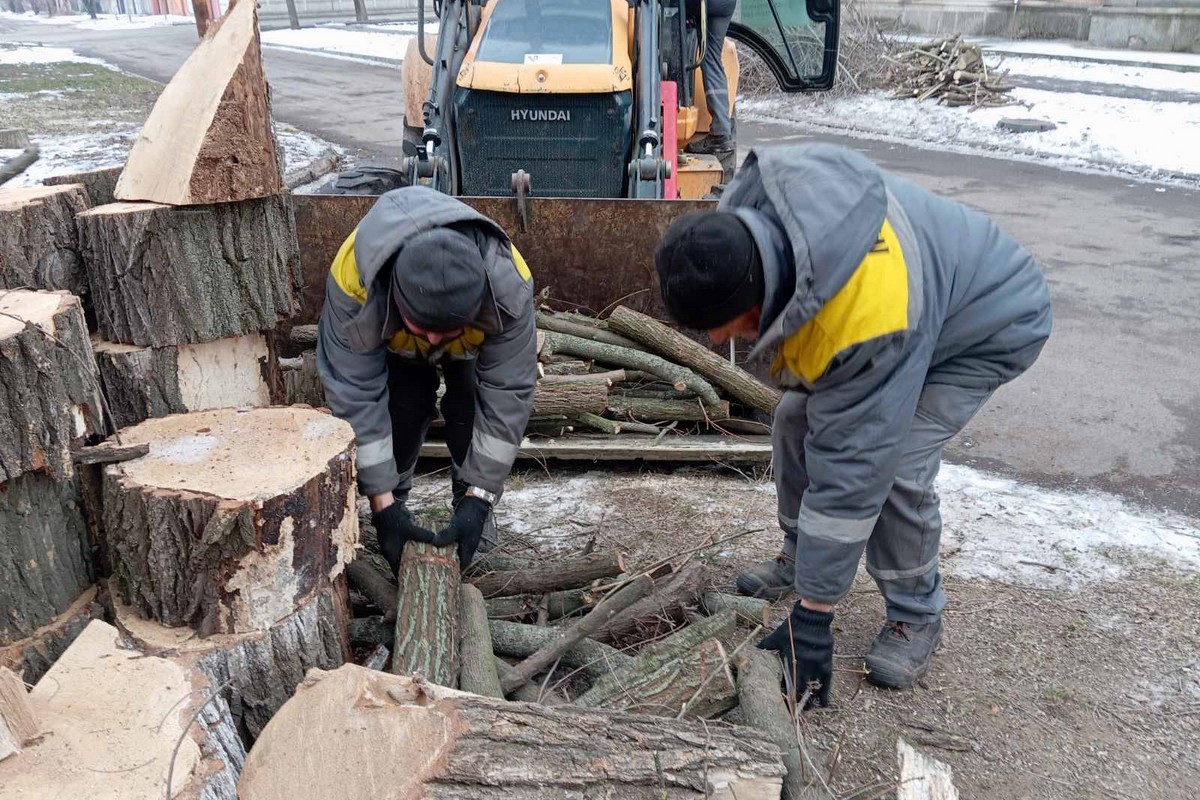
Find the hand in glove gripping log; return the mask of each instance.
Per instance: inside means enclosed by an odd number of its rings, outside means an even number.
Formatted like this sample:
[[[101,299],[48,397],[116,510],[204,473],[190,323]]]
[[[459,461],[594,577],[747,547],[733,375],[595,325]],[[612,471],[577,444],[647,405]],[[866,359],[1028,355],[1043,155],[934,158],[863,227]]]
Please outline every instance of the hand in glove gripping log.
[[[483,530],[490,508],[487,502],[477,497],[467,496],[460,501],[448,525],[435,534],[417,524],[412,514],[403,503],[395,502],[380,511],[373,513],[372,520],[376,528],[381,550],[394,574],[398,572],[401,557],[405,544],[412,540],[441,548],[457,542],[461,568],[465,569],[471,562],[479,546]]]
[[[818,611],[802,606],[802,601],[797,601],[788,619],[757,645],[760,649],[777,651],[783,660],[786,675],[792,677],[792,684],[801,697],[806,690],[812,690],[805,708],[817,705],[824,706],[828,704],[833,672],[833,636],[831,627],[834,614],[830,611]]]

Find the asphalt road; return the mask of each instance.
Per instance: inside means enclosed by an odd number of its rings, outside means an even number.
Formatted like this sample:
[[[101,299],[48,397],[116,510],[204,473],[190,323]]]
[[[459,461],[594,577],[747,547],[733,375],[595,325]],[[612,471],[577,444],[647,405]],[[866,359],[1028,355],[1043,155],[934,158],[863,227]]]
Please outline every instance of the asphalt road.
[[[950,449],[950,457],[1044,484],[1111,490],[1151,505],[1200,516],[1200,232],[1200,190],[1135,182],[1115,177],[1068,172],[1038,164],[932,151],[855,139],[820,136],[859,149],[891,171],[993,216],[1043,263],[1051,282],[1056,316],[1054,335],[1035,368],[1001,391]],[[275,117],[381,161],[400,155],[402,106],[397,69],[292,52],[265,51]],[[0,41],[37,41],[68,46],[155,80],[166,80],[185,59],[196,37],[187,25],[123,33],[87,32],[0,21]],[[795,128],[742,121],[738,127],[742,147],[809,138]]]

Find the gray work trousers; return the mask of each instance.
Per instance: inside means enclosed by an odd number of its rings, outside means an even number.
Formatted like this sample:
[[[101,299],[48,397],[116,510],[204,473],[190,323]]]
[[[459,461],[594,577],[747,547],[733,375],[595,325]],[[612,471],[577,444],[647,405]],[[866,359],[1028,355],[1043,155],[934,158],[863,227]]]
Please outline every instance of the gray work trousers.
[[[723,47],[727,32],[735,12],[737,0],[706,0],[706,23],[707,29],[705,57],[701,65],[702,80],[708,108],[712,117],[709,135],[731,136],[732,132],[729,110],[730,102],[728,83],[722,59]]]
[[[940,468],[943,445],[964,428],[995,390],[928,383],[923,389],[892,487],[866,545],[866,570],[874,578],[885,600],[887,619],[921,625],[939,619],[946,601],[937,564],[943,522],[934,482]],[[804,464],[804,441],[808,430],[806,410],[807,394],[787,391],[775,414],[773,443],[778,463]],[[783,475],[776,471],[776,480],[780,518],[797,519],[803,492],[796,489],[808,486],[808,475]],[[796,535],[785,532],[784,554],[796,556]]]

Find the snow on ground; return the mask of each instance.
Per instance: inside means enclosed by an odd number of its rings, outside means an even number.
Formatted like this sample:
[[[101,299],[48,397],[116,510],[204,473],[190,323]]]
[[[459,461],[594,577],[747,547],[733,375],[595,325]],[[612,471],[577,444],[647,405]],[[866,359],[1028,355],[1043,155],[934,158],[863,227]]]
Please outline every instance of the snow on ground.
[[[1100,48],[1069,40],[1015,40],[971,37],[971,41],[979,43],[988,53],[999,54],[1026,55],[1036,57],[1093,61],[1120,62],[1132,64],[1151,64],[1162,67],[1173,67],[1187,70],[1200,71],[1200,54]],[[922,41],[929,39],[929,35],[909,38]]]
[[[944,573],[965,578],[985,577],[1016,585],[1077,590],[1088,584],[1121,579],[1131,566],[1151,560],[1186,573],[1200,573],[1200,528],[1186,517],[1139,508],[1114,495],[1051,489],[996,476],[969,467],[945,464],[937,482],[945,528],[942,545]],[[653,497],[666,504],[700,545],[705,534],[729,535],[743,526],[765,530],[760,536],[772,538],[777,530],[773,484],[709,475],[650,473],[639,475],[593,472],[566,479],[534,480],[507,491],[497,511],[500,525],[552,547],[577,548],[583,537],[604,526],[626,526],[639,535],[652,536],[665,529]],[[639,507],[629,508],[631,496]]]
[[[0,18],[53,25],[70,26],[86,30],[127,30],[185,24],[195,24],[193,17],[177,15],[136,15],[131,17],[117,14],[98,14],[94,21],[87,14],[48,16],[26,12],[15,14],[11,12],[0,12]]]
[[[905,143],[936,149],[988,151],[999,155],[1048,160],[1062,166],[1120,172],[1147,178],[1200,179],[1200,108],[1200,104],[1150,101],[1020,88],[1012,96],[1026,105],[974,110],[937,105],[936,101],[893,100],[886,91],[839,99],[776,97],[740,101],[741,113],[753,117],[800,123],[804,127]],[[1013,134],[998,130],[996,123],[1004,117],[1033,117],[1049,119],[1057,124],[1056,130],[1040,133]]]
[[[110,69],[116,69],[102,60],[79,55],[69,48],[46,46],[28,43],[13,43],[12,45],[0,44],[0,65],[48,64],[63,62],[85,63],[102,65]]]
[[[266,31],[261,34],[264,47],[291,50],[313,51],[328,54],[394,62],[401,62],[409,42],[415,33],[414,25],[412,33],[386,32],[379,30],[350,30],[340,27],[323,27]]]
[[[1129,65],[1017,56],[1005,58],[998,69],[1017,75],[1143,88],[1152,90],[1200,93],[1200,72],[1181,72],[1172,70]]]

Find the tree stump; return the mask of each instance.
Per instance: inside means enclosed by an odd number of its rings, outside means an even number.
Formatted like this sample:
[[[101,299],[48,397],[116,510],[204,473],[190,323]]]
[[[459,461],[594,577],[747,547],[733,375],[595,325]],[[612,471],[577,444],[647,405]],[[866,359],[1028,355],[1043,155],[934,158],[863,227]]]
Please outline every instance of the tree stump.
[[[122,166],[114,166],[84,172],[47,177],[42,182],[48,186],[57,186],[67,184],[78,184],[83,187],[89,200],[89,204],[93,207],[115,202],[115,187],[122,170]]]
[[[74,221],[75,215],[87,210],[91,205],[83,186],[78,185],[0,189],[0,289],[19,288],[68,291],[78,295],[87,294],[87,278],[79,252],[78,237]]]
[[[94,620],[31,692],[29,698],[47,735],[14,756],[0,762],[0,800],[54,800],[58,798],[116,798],[134,800],[237,800],[236,784],[245,759],[245,750],[234,729],[228,706],[219,696],[205,702],[215,687],[203,671],[165,657],[147,656],[123,644],[118,630],[103,622]]]
[[[11,669],[27,683],[34,684],[48,671],[92,620],[104,617],[104,607],[97,599],[97,587],[91,586],[86,589],[67,609],[27,637],[0,648],[0,667]]]
[[[145,420],[170,414],[230,407],[261,407],[270,405],[271,399],[267,377],[270,372],[271,354],[265,337],[260,333],[209,342],[152,348],[95,340],[93,345],[100,377],[114,422],[121,429]]]
[[[296,610],[266,629],[252,633],[220,634],[198,639],[190,628],[171,628],[139,616],[133,608],[121,602],[111,590],[107,593],[107,603],[115,625],[143,653],[168,657],[177,663],[197,667],[207,675],[215,687],[232,679],[232,684],[223,693],[237,730],[247,747],[251,745],[277,710],[288,700],[309,669],[334,669],[349,660],[350,653],[347,633],[348,611],[344,581],[339,579],[297,605]]]
[[[557,706],[551,707],[482,697],[347,664],[332,673],[313,672],[269,724],[248,759],[239,786],[241,800],[297,800],[379,796],[381,786],[390,797],[420,797],[432,800],[547,800],[563,798],[766,800],[779,798],[783,769],[776,746],[754,729]]]
[[[401,675],[418,674],[437,685],[456,687],[459,669],[458,647],[460,570],[456,546],[438,547],[412,542],[405,547],[397,577],[398,581],[397,603],[392,672]]]
[[[27,472],[42,472],[58,479],[68,479],[74,474],[69,450],[83,438],[102,431],[102,409],[94,360],[79,299],[64,292],[0,291],[0,385],[6,388],[0,395],[0,484]]]
[[[201,634],[259,632],[291,614],[299,604],[340,574],[353,555],[359,533],[355,504],[353,432],[347,422],[304,407],[246,410],[223,409],[152,419],[121,432],[125,444],[149,444],[150,455],[105,467],[103,474],[103,513],[107,547],[122,599],[144,616],[170,626],[190,626]]]
[[[109,341],[154,347],[210,341],[272,329],[299,309],[300,273],[293,214],[288,197],[273,198],[199,207],[177,208],[151,203],[120,202],[94,208],[76,217],[100,334]]]

